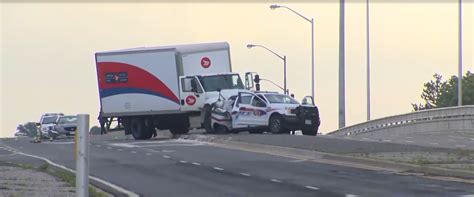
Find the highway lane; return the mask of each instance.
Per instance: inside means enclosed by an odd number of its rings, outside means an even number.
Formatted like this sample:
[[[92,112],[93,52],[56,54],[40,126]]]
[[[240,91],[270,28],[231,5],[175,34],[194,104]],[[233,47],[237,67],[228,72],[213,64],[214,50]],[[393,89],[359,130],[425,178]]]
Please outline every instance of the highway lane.
[[[214,147],[207,144],[193,141],[173,140],[153,140],[141,141],[108,139],[102,136],[91,141],[91,163],[90,171],[93,175],[145,196],[188,196],[192,194],[196,196],[344,196],[352,195],[367,196],[457,196],[474,194],[474,186],[469,184],[428,179],[412,176],[395,175],[382,171],[372,171],[291,159],[283,157]],[[73,143],[69,140],[50,143],[32,144],[25,140],[7,140],[0,143],[7,145],[26,153],[42,156],[74,169],[73,150]]]

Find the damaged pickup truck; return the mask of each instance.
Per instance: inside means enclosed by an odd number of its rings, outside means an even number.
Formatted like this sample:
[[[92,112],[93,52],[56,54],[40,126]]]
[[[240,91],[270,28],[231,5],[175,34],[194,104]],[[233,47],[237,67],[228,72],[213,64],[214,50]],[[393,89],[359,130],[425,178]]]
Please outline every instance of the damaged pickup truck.
[[[305,97],[301,104],[290,96],[284,94],[273,92],[259,92],[241,91],[237,95],[231,96],[227,99],[217,101],[214,105],[211,116],[211,125],[215,133],[237,133],[241,131],[248,131],[251,133],[262,133],[266,131],[275,134],[288,134],[292,131],[301,130],[304,135],[309,135],[316,136],[320,124],[319,109],[315,106],[313,98],[309,96]]]

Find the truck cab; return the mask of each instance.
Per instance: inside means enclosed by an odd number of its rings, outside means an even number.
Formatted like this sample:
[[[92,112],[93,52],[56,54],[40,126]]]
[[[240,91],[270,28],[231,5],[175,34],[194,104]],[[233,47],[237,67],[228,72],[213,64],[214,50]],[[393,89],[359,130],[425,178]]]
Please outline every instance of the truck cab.
[[[180,102],[182,111],[201,111],[204,105],[211,105],[220,99],[219,97],[227,98],[232,95],[234,95],[239,91],[243,90],[244,88],[242,81],[238,73],[223,73],[219,74],[214,74],[191,76],[184,76],[180,77]]]

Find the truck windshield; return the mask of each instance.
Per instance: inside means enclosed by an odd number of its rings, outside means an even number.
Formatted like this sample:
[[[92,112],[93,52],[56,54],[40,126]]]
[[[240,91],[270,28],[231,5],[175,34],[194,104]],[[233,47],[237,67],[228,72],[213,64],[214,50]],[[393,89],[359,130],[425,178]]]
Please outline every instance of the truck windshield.
[[[57,117],[55,116],[51,117],[44,117],[41,123],[42,124],[48,124],[55,123],[57,119]]]
[[[205,91],[218,91],[220,88],[221,90],[228,89],[244,89],[244,87],[239,75],[237,74],[234,74],[230,75],[224,75],[204,76],[200,76],[199,79]]]

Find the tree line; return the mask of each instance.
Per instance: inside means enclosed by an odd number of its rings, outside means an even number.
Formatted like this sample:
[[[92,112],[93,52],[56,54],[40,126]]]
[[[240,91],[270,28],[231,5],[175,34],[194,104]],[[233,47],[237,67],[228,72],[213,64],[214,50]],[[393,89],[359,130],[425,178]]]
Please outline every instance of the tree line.
[[[437,108],[446,107],[457,106],[458,100],[458,76],[452,76],[447,80],[443,80],[443,77],[439,74],[435,73],[432,80],[424,84],[424,87],[422,91],[421,97],[424,103],[420,103],[418,104],[412,103],[412,106],[415,111]],[[474,105],[474,74],[468,71],[462,79],[462,105]]]

